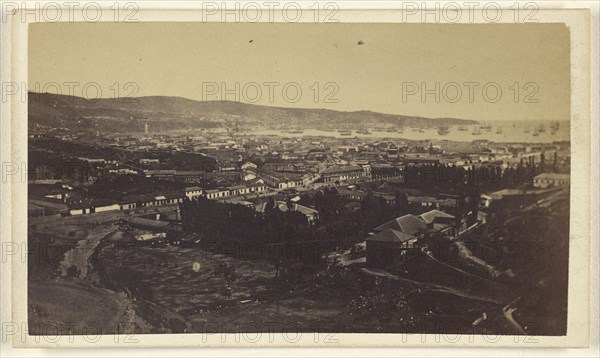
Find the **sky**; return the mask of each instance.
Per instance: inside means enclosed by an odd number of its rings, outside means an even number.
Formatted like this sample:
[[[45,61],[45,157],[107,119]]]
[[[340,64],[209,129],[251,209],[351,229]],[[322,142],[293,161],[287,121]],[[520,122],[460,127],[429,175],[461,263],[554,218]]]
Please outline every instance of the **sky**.
[[[186,23],[182,22],[120,23],[35,23],[29,27],[28,90],[68,94],[90,98],[124,96],[177,96],[199,100],[233,100],[271,106],[305,108],[324,108],[342,111],[368,110],[377,112],[438,118],[447,117],[481,120],[568,120],[570,97],[570,45],[568,28],[562,24],[450,24],[296,23]]]

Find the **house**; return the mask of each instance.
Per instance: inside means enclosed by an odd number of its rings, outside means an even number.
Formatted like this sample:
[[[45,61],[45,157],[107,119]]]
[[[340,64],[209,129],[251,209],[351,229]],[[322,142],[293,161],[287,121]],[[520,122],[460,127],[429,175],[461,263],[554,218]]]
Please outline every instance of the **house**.
[[[90,203],[83,202],[79,203],[74,203],[69,206],[69,214],[74,216],[77,215],[81,215],[93,213],[97,213],[109,211],[116,211],[121,210],[120,204],[107,200],[96,200]]]
[[[102,200],[101,202],[100,200],[92,203],[91,210],[92,213],[97,213],[109,211],[116,211],[120,210],[120,205],[111,201],[106,201]]]
[[[137,206],[136,202],[132,200],[126,200],[119,202],[120,210],[128,210],[135,209]]]
[[[238,185],[236,186],[231,186],[227,188],[232,196],[239,195],[243,195],[248,194],[250,193],[250,189],[247,187],[243,185]]]
[[[187,198],[190,199],[200,196],[203,194],[203,189],[197,186],[193,186],[191,187],[186,187],[185,190],[185,196],[189,197]]]
[[[366,191],[353,189],[355,190],[351,190],[339,188],[337,190],[339,195],[347,198],[351,200],[361,201],[365,199],[368,194]]]
[[[367,252],[366,256],[368,266],[374,268],[380,268],[384,269],[398,262],[398,259],[408,250],[416,248],[415,244],[418,239],[414,236],[392,228],[388,228],[366,239],[366,244]]]
[[[366,239],[367,255],[367,264],[371,267],[381,268],[384,269],[395,263],[399,262],[406,251],[411,250],[418,249],[420,240],[427,241],[431,233],[445,232],[452,229],[455,221],[455,217],[442,211],[436,210],[432,210],[417,216],[408,214],[389,221],[373,229],[374,234]]]
[[[426,222],[422,220],[411,214],[408,214],[389,221],[373,229],[373,232],[379,233],[389,228],[402,232],[409,235],[414,235],[418,233],[422,230],[426,230],[428,227]]]
[[[315,209],[298,204],[294,203],[291,204],[291,208],[289,208],[287,204],[283,203],[285,207],[283,210],[282,209],[280,203],[279,205],[279,209],[283,211],[286,209],[293,211],[302,213],[307,219],[309,225],[313,224],[317,221],[319,216],[319,212]]]
[[[416,217],[425,222],[430,229],[434,229],[437,231],[446,231],[452,229],[456,223],[456,219],[454,216],[439,210],[433,209]]]
[[[517,202],[521,201],[525,198],[535,196],[535,192],[518,189],[505,189],[485,194],[480,195],[481,200],[480,203],[485,207],[489,207],[493,203],[501,200],[506,203],[507,202]]]
[[[167,202],[167,198],[165,196],[161,195],[157,196],[149,195],[147,196],[141,197],[138,201],[141,207],[149,207],[163,205]]]
[[[182,203],[185,197],[187,196],[182,193],[178,192],[172,192],[170,193],[165,193],[164,196],[166,199],[165,204],[175,204]]]
[[[251,162],[245,162],[245,163],[241,165],[241,169],[244,170],[255,170],[257,169],[257,165]]]
[[[247,186],[251,194],[252,193],[260,193],[265,192],[267,188],[266,185],[259,183],[250,185]]]
[[[253,180],[257,178],[257,176],[254,172],[248,171],[244,171],[241,176],[241,180],[245,181],[249,181]]]
[[[298,187],[303,185],[303,180],[298,180],[292,179],[286,176],[277,176],[269,175],[265,173],[259,173],[260,178],[263,179],[266,184],[271,187],[278,189],[286,189],[291,188]]]
[[[291,211],[295,211],[300,213],[304,215],[307,219],[308,224],[311,225],[315,224],[319,217],[319,212],[315,209],[298,204],[293,202],[288,205],[288,203],[281,201],[275,201],[275,208],[277,208],[283,212]],[[264,214],[268,202],[263,202],[255,205],[255,211],[259,213]]]
[[[346,182],[359,180],[364,177],[365,173],[365,169],[358,165],[348,165],[344,166],[336,164],[325,169],[323,171],[321,174],[324,183],[342,182]]]
[[[305,176],[305,172],[304,169],[294,168],[284,168],[276,168],[276,171],[269,173],[262,171],[258,175],[264,180],[266,184],[278,189],[285,189],[303,186],[303,185],[311,180],[310,176]]]
[[[543,173],[538,175],[533,178],[533,186],[537,188],[545,188],[553,186],[555,187],[559,186],[568,185],[570,182],[570,174],[554,173]]]
[[[303,175],[300,177],[303,186],[307,186],[307,185],[311,184],[320,178],[320,175],[318,174],[308,174],[308,173]]]
[[[210,190],[206,190],[206,197],[209,199],[216,199],[226,197],[230,195],[230,191],[227,189],[212,189]]]
[[[301,180],[291,180],[287,178],[283,178],[276,183],[278,189],[285,189],[298,187],[303,185],[303,181]]]
[[[87,203],[78,203],[70,205],[69,210],[69,214],[72,216],[88,214],[92,212],[91,209],[90,205]]]
[[[371,171],[372,173],[372,168],[370,164],[366,163],[368,164],[360,164],[360,165],[363,169],[363,176],[367,178],[371,178],[372,176]]]

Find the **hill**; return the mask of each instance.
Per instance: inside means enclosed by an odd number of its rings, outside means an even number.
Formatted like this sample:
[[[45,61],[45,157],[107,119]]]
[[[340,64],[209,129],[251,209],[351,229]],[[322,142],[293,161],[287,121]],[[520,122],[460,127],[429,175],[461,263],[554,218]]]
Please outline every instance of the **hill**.
[[[28,106],[30,123],[53,127],[61,127],[73,130],[96,130],[107,133],[122,132],[143,132],[144,122],[148,122],[153,131],[180,130],[221,127],[245,129],[246,128],[267,128],[271,129],[297,127],[302,128],[323,128],[389,126],[405,127],[473,124],[477,121],[449,118],[430,118],[379,113],[370,111],[362,111],[346,112],[323,109],[281,108],[227,101],[199,101],[178,97],[156,96],[145,97],[89,100],[82,97],[30,92],[28,96],[29,101]]]

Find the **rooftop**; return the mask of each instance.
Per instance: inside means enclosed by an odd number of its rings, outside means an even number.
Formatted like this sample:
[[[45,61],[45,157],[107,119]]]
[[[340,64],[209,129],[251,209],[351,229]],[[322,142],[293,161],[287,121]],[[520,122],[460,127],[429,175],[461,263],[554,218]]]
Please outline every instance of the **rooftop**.
[[[188,191],[197,191],[202,190],[202,188],[197,186],[194,186],[190,187],[186,187],[185,190]]]
[[[402,243],[410,240],[414,238],[414,236],[410,235],[394,229],[389,228],[382,231],[377,234],[367,238],[367,241],[391,242],[398,242]]]
[[[344,172],[360,171],[364,171],[362,167],[357,165],[350,165],[344,166],[338,165],[334,165],[329,167],[324,170],[323,171],[324,174],[328,174]]]
[[[455,217],[442,211],[434,209],[428,212],[422,214],[418,216],[418,218],[429,224],[434,222],[435,220],[440,218],[449,219],[455,219]]]
[[[422,220],[410,214],[408,214],[386,222],[372,230],[376,232],[380,232],[390,228],[411,235],[415,234],[421,230],[427,229],[426,223]]]

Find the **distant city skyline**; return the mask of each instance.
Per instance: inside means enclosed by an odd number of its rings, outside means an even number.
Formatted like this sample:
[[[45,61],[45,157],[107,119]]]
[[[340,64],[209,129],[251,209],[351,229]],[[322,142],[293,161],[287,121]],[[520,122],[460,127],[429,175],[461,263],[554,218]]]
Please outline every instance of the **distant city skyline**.
[[[157,23],[118,24],[109,23],[31,24],[29,31],[29,90],[56,92],[55,82],[62,93],[85,97],[144,96],[170,96],[201,100],[232,100],[259,105],[295,108],[321,108],[342,111],[370,110],[375,112],[435,118],[451,117],[484,121],[507,120],[568,120],[570,111],[569,30],[561,24],[428,25],[418,24],[287,24]],[[103,91],[100,96],[92,85],[87,94],[81,89],[87,83],[95,83]],[[137,86],[125,87],[130,82]]]

